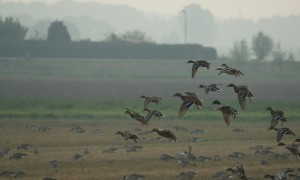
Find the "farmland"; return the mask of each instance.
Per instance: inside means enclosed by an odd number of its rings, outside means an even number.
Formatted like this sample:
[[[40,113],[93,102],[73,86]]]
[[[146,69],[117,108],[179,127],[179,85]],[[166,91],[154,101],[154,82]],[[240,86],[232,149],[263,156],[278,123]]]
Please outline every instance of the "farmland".
[[[199,69],[194,79],[191,78],[191,64],[185,64],[186,60],[136,60],[128,59],[124,60],[84,59],[7,59],[3,58],[0,62],[0,131],[2,139],[0,143],[0,148],[8,148],[12,151],[0,158],[0,170],[24,171],[26,175],[23,179],[40,179],[49,176],[59,179],[120,179],[126,174],[134,172],[145,175],[149,179],[173,179],[182,171],[195,171],[198,175],[197,179],[210,179],[213,173],[232,167],[238,162],[244,165],[247,175],[260,179],[265,174],[274,174],[282,168],[299,168],[299,160],[294,157],[273,159],[266,155],[256,154],[249,147],[259,145],[272,147],[274,152],[279,154],[290,153],[285,148],[276,146],[275,131],[266,131],[270,124],[270,114],[264,109],[268,106],[284,110],[288,121],[286,125],[296,133],[296,137],[288,136],[283,138],[284,142],[289,143],[299,137],[300,117],[299,108],[300,64],[296,62],[288,62],[279,67],[269,62],[250,62],[243,64],[237,64],[233,62],[212,61],[211,70]],[[149,127],[142,127],[140,123],[132,119],[124,113],[126,107],[137,111],[142,114],[143,102],[141,95],[157,95],[163,98],[159,105],[151,104],[151,108],[160,110],[167,116],[159,120],[154,118],[150,120]],[[181,167],[175,160],[166,162],[160,161],[159,156],[165,153],[174,156],[180,152],[186,151],[191,144],[193,154],[207,156],[220,155],[221,161],[196,162],[196,166]],[[174,92],[193,91],[204,100],[205,105],[200,111],[193,107],[184,117],[178,118],[177,113],[180,103],[179,99],[172,97]],[[223,103],[233,106],[241,112],[228,128],[224,122],[221,113],[213,111],[210,105],[214,99],[218,99]],[[236,95],[231,88],[225,86],[230,83],[248,85],[255,97],[252,103],[248,102],[244,111],[239,108]],[[138,144],[144,148],[136,152],[126,152],[126,147],[135,144],[131,140],[126,141],[120,136],[114,135],[117,130],[128,130],[137,134],[141,133]],[[178,142],[158,141],[155,133],[145,134],[141,132],[149,131],[153,128],[167,128],[172,130],[178,138]],[[216,68],[223,63],[240,69],[246,75],[240,78],[224,75],[217,75]],[[23,143],[33,144],[33,149],[19,151],[29,154],[26,158],[19,160],[9,160],[9,156],[18,151],[17,146]],[[210,83],[221,83],[222,92],[205,94],[198,86]],[[49,166],[49,160],[59,160],[62,164],[56,171]],[[230,159],[229,155],[235,151],[244,153],[246,157]],[[110,147],[118,148],[115,153],[109,154],[101,152]],[[77,161],[72,158],[77,153],[84,154],[85,159]],[[71,127],[83,127],[84,133],[72,132]],[[204,130],[205,134],[191,134],[191,131],[198,128]],[[52,129],[47,132],[39,131],[38,127],[46,126]],[[189,142],[192,137],[202,138],[201,142]],[[261,160],[268,160],[270,165],[261,165]],[[176,130],[176,127],[185,127],[184,131]],[[233,129],[242,129],[244,132],[234,132]],[[90,150],[89,154],[83,153],[85,148]],[[93,132],[98,128],[102,129],[100,133]],[[32,153],[35,148],[39,153]]]

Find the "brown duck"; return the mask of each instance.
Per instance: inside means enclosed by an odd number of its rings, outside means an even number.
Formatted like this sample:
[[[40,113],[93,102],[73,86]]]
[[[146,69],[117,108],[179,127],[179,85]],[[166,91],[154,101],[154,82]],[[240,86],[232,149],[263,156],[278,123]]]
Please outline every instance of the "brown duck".
[[[190,60],[186,63],[193,63],[192,70],[192,78],[194,78],[197,71],[199,67],[205,67],[206,69],[210,69],[210,64],[212,63],[209,63],[205,60],[194,61]]]
[[[217,75],[219,75],[224,73],[230,75],[234,75],[236,77],[241,77],[241,75],[244,76],[244,75],[240,70],[230,67],[225,64],[222,64],[221,67],[217,68],[218,71],[219,69],[219,74]]]
[[[211,83],[213,84],[205,85],[200,85],[197,87],[204,88],[205,93],[208,94],[210,91],[215,92],[219,92],[223,90],[218,87],[216,86],[221,85],[223,84],[219,84]]]
[[[148,125],[148,123],[153,116],[160,118],[159,119],[163,117],[166,117],[158,110],[151,110],[147,108],[143,110],[148,112],[145,118],[145,119],[147,123]]]
[[[196,94],[191,92],[185,92],[186,95],[182,95],[181,93],[176,93],[172,96],[177,97],[178,97],[183,101],[181,105],[178,113],[178,117],[185,115],[185,114],[194,103],[198,110],[204,106],[204,104],[203,100],[198,98]]]
[[[221,101],[216,100],[211,104],[214,105],[214,110],[218,110],[222,112],[223,116],[224,119],[226,124],[229,126],[231,121],[231,119],[236,117],[236,114],[238,114],[238,111],[233,108],[234,107],[223,105],[219,102]]]
[[[150,96],[150,97],[142,95],[140,98],[144,98],[145,99],[144,102],[144,109],[148,108],[149,103],[151,102],[156,103],[156,104],[161,103],[161,97],[157,96]]]
[[[278,129],[274,127],[271,129],[275,129],[273,130],[277,131],[277,135],[276,136],[277,142],[278,142],[282,139],[284,135],[291,135],[295,136],[295,133],[291,130],[289,128],[285,127]]]
[[[245,109],[246,103],[246,98],[247,96],[250,102],[251,102],[253,98],[254,99],[253,93],[249,90],[247,86],[243,85],[236,85],[232,83],[231,83],[226,86],[228,87],[233,87],[235,94],[236,92],[238,96],[238,100],[240,105],[243,110]]]
[[[135,143],[137,143],[138,136],[137,136],[133,134],[128,131],[122,131],[124,132],[120,131],[118,131],[114,134],[119,134],[126,140],[130,139],[134,140]]]
[[[277,125],[280,120],[282,122],[282,126],[283,126],[283,122],[287,123],[287,121],[284,115],[284,111],[280,110],[276,110],[271,107],[267,107],[266,110],[269,110],[272,117],[271,124],[269,129],[271,129]]]
[[[167,129],[157,129],[155,128],[151,130],[151,132],[155,132],[159,135],[166,138],[169,138],[175,141],[178,139],[176,137],[173,133],[173,132]]]
[[[278,146],[283,146],[293,154],[297,156],[298,159],[300,159],[300,153],[298,149],[298,145],[294,143],[293,143],[290,145],[285,144],[283,143],[279,143]]]
[[[145,117],[134,111],[127,108],[126,107],[126,111],[123,113],[128,114],[132,117],[130,118],[132,118],[142,123],[142,125],[148,125],[147,120],[146,122]]]

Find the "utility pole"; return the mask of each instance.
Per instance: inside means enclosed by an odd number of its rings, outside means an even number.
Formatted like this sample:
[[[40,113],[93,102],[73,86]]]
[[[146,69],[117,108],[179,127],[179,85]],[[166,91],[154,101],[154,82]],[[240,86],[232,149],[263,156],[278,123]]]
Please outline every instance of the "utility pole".
[[[184,44],[187,44],[187,13],[185,9],[183,11],[182,9],[182,13],[184,14]]]

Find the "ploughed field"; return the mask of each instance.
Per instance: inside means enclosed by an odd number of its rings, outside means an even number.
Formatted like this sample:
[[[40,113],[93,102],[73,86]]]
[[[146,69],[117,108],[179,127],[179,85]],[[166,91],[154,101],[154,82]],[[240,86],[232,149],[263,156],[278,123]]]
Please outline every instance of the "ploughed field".
[[[289,62],[280,66],[267,62],[263,63],[251,62],[239,65],[234,62],[212,61],[211,70],[199,69],[194,79],[191,78],[191,64],[186,64],[186,60],[137,60],[59,59],[4,59],[0,60],[0,132],[1,136],[0,149],[9,148],[9,152],[0,156],[0,171],[22,171],[26,174],[22,179],[41,179],[45,177],[51,177],[59,179],[121,179],[125,175],[131,173],[143,174],[148,179],[176,179],[176,175],[183,171],[193,171],[199,175],[194,179],[211,179],[215,172],[224,171],[229,167],[234,168],[236,163],[243,164],[247,176],[261,179],[266,174],[275,174],[283,168],[299,168],[299,160],[283,147],[277,146],[275,130],[267,130],[270,125],[271,115],[264,109],[268,106],[284,110],[288,123],[283,125],[295,131],[296,136],[283,136],[282,142],[290,144],[299,136],[300,121],[299,84],[300,76],[298,72],[300,64],[296,62]],[[167,117],[160,119],[152,118],[146,127],[123,113],[127,107],[144,115],[142,95],[151,96],[160,96],[163,101],[159,104],[150,104],[150,108],[160,110]],[[204,102],[204,107],[199,110],[193,107],[181,118],[176,117],[181,103],[180,99],[172,96],[175,92],[194,91]],[[237,96],[230,87],[225,87],[230,83],[248,85],[255,98],[252,103],[247,102],[246,109],[242,111],[238,104]],[[225,124],[221,112],[212,110],[211,104],[215,99],[234,107],[240,112],[229,127]],[[240,78],[217,73],[215,69],[223,63],[239,69],[246,75]],[[159,139],[157,133],[148,133],[154,128],[167,128],[173,131],[177,138],[177,142],[171,142],[165,139]],[[182,165],[175,159],[180,152],[188,151],[188,146],[192,147],[191,153],[197,158],[193,164]],[[199,84],[221,83],[222,92],[205,94]],[[131,140],[125,140],[119,135],[114,134],[119,130],[127,130],[137,135],[139,139],[137,145]],[[265,154],[252,149],[258,145],[273,148],[271,153]],[[29,156],[19,159],[10,159],[14,153],[24,153]],[[27,150],[16,148],[24,142],[34,146]],[[175,158],[167,161],[160,160],[161,154],[167,154]],[[132,145],[142,146],[135,152],[127,152]],[[52,160],[60,161],[58,167],[54,168],[48,163]],[[86,157],[77,161],[72,157],[77,153]],[[113,153],[106,152],[110,148],[117,148]],[[198,156],[211,158],[204,161]],[[213,160],[215,155],[219,156],[220,160]],[[263,159],[267,164],[262,163]]]

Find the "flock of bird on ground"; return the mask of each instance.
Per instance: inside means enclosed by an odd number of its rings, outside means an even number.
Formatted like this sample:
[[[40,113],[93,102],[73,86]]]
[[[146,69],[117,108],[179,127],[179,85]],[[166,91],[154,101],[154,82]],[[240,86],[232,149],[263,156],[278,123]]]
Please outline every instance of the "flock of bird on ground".
[[[277,131],[276,138],[279,146],[283,146],[293,154],[297,156],[300,160],[300,154],[298,148],[299,144],[293,143],[290,145],[282,143],[280,141],[284,135],[291,135],[295,136],[295,133],[287,127],[275,128],[280,120],[282,123],[287,123],[287,121],[283,111],[274,109],[268,106],[266,110],[270,111],[271,117],[271,123],[268,129]],[[130,115],[130,117],[142,123],[142,125],[149,125],[149,122],[152,117],[156,117],[160,118],[165,116],[158,110],[149,109],[148,105],[151,103],[159,104],[161,101],[161,97],[157,96],[141,96],[144,100],[144,111],[147,111],[146,117],[128,108],[127,107],[125,113]],[[201,109],[204,105],[204,101],[193,92],[186,91],[184,94],[179,93],[175,93],[173,97],[179,97],[182,102],[179,108],[178,117],[184,116],[193,105],[198,109]],[[254,98],[253,94],[246,85],[236,85],[231,83],[226,86],[229,87],[233,87],[234,92],[237,94],[238,102],[242,110],[244,110],[246,106],[247,97],[250,103]],[[214,100],[212,104],[214,111],[221,111],[225,122],[229,126],[232,119],[236,117],[239,112],[231,106],[224,105],[218,100]],[[300,176],[293,175],[294,169],[288,168],[274,175],[265,174],[264,178],[269,178],[277,180],[284,180],[294,176],[294,179],[300,179]],[[240,77],[245,75],[240,70],[230,67],[225,64],[223,64],[215,70],[219,70],[218,75],[223,74],[232,75],[236,77]],[[190,60],[186,63],[192,63],[192,78],[194,78],[200,66],[209,70],[210,68],[210,63],[205,60],[194,61]],[[237,163],[235,169],[229,168],[225,171],[231,172],[235,176],[240,179],[246,180],[252,178],[247,178],[244,167],[241,164]],[[175,135],[171,130],[154,128],[151,132],[155,132],[160,136],[176,141],[177,139]],[[204,89],[205,93],[223,91],[217,86],[223,84],[217,84],[213,83],[208,85],[200,85],[199,87]],[[115,134],[120,134],[125,140],[132,139],[137,144],[138,136],[128,131],[119,131]],[[192,179],[196,174],[191,171],[189,172],[181,172],[184,174],[178,175],[179,179]],[[231,178],[233,176],[220,172],[214,175],[216,179],[223,180]],[[131,179],[142,179],[146,177],[136,174],[130,174],[122,178],[127,180]],[[190,146],[189,152],[184,154],[184,158],[176,158],[179,162],[184,163],[186,157],[192,156]],[[295,142],[300,142],[300,139],[296,139]]]
[[[271,118],[271,122],[268,130],[276,130],[276,141],[278,142],[278,146],[283,146],[300,160],[300,154],[298,148],[300,141],[300,139],[297,139],[290,145],[280,142],[284,135],[291,135],[295,136],[295,133],[287,127],[277,128],[277,125],[280,121],[282,127],[287,121],[283,111],[267,107],[266,110],[270,111]],[[165,116],[158,110],[150,109],[148,104],[153,103],[157,104],[161,103],[162,98],[158,96],[143,96],[139,97],[144,99],[143,110],[147,112],[146,117],[126,107],[125,113],[143,125],[148,126],[150,121],[153,117],[162,118]],[[193,106],[200,110],[204,105],[204,101],[193,92],[185,92],[183,93],[175,93],[172,97],[178,97],[181,101],[181,102],[178,112],[178,117],[183,117],[189,110]],[[247,177],[243,165],[237,163],[234,168],[229,168],[225,170],[227,172],[218,172],[213,175],[214,179],[222,180],[231,179],[233,176],[243,180],[249,180],[254,178]],[[228,87],[232,87],[235,93],[237,94],[238,102],[242,110],[245,110],[247,99],[251,102],[254,98],[253,94],[246,85],[236,85],[231,83],[226,86]],[[218,100],[214,100],[212,104],[214,111],[221,111],[226,125],[229,126],[232,119],[236,117],[239,112],[231,106],[224,105]],[[192,147],[190,145],[188,152],[179,153],[176,158],[163,154],[160,159],[162,160],[175,159],[182,165],[190,164],[195,165],[194,161],[196,158],[191,152]],[[286,168],[274,175],[267,174],[263,177],[278,180],[285,180],[292,176],[294,180],[300,180],[300,176],[293,174],[296,169]],[[216,69],[219,70],[219,74],[226,74],[237,77],[245,76],[240,70],[230,67],[223,63],[222,65]],[[178,140],[176,136],[170,129],[153,128],[150,133],[154,132],[163,137],[175,142]],[[194,78],[199,67],[210,69],[210,63],[204,60],[196,61],[189,60],[187,63],[192,63],[192,78]],[[137,144],[140,137],[126,130],[124,131],[118,131],[114,134],[121,136],[126,140],[133,140]],[[199,88],[203,88],[205,93],[223,91],[218,86],[223,84],[217,84],[213,83],[208,85],[200,85]],[[14,172],[6,171],[0,171],[0,176],[11,177],[23,177],[25,173],[21,171]],[[181,180],[188,180],[198,175],[192,171],[182,172],[176,177]],[[145,176],[139,174],[134,173],[123,176],[123,180],[140,180],[145,178]],[[21,159],[29,155],[18,152],[9,157],[9,160]],[[268,148],[258,146],[252,148],[258,153],[268,153],[270,152]],[[34,146],[25,143],[18,146],[18,150],[28,150]],[[50,166],[56,170],[60,166],[60,162],[56,160],[49,161]],[[79,133],[85,132],[81,127],[75,127],[70,130]],[[139,146],[130,146],[127,152],[134,151],[138,148],[143,148]],[[111,148],[103,151],[103,153],[111,153],[118,149],[114,148]],[[79,160],[85,157],[79,154],[75,154],[73,159]],[[7,154],[9,150],[5,149],[0,149],[0,155]],[[40,127],[39,131],[49,131],[49,127]],[[213,160],[220,160],[220,156],[216,155]],[[202,156],[204,157],[197,157],[204,161],[209,158]],[[44,180],[55,180],[55,178],[46,177]],[[88,154],[89,150],[85,148],[85,153]],[[241,156],[237,153],[231,156]],[[37,151],[33,153],[38,153]]]

